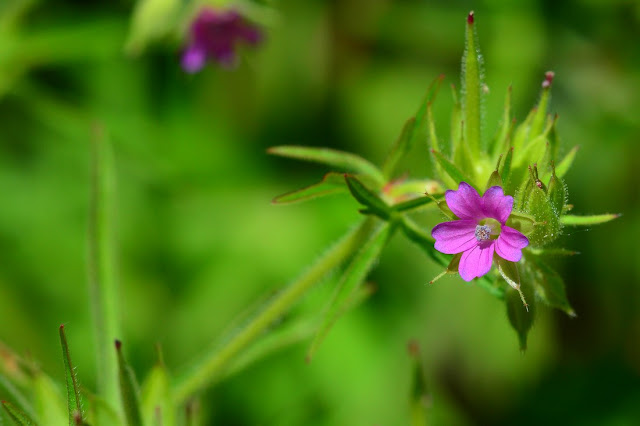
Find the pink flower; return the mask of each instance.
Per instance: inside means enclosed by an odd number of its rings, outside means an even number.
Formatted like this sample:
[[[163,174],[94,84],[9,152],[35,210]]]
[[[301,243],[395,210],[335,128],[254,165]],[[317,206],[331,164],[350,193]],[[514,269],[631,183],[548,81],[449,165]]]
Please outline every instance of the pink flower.
[[[439,251],[446,254],[455,254],[462,253],[459,265],[459,274],[466,282],[484,275],[491,270],[494,253],[507,261],[518,262],[522,256],[522,251],[529,243],[527,237],[517,230],[505,225],[513,206],[513,196],[504,195],[502,187],[496,186],[490,187],[481,198],[477,191],[465,182],[461,182],[457,191],[447,190],[445,194],[446,203],[459,220],[441,223],[433,228],[432,235],[435,239],[435,248]]]

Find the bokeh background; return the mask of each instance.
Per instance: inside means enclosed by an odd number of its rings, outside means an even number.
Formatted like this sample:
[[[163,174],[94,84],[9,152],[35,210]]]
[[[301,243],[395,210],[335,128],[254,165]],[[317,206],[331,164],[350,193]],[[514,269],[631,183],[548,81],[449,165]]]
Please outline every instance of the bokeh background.
[[[120,304],[126,353],[141,378],[155,361],[155,343],[161,344],[168,367],[175,371],[238,326],[238,316],[290,281],[359,219],[355,202],[345,195],[288,206],[271,205],[273,196],[317,181],[326,168],[268,156],[267,147],[282,144],[325,146],[356,152],[375,162],[381,161],[406,120],[416,110],[429,83],[443,72],[447,83],[458,84],[466,15],[474,8],[489,90],[485,105],[486,135],[494,133],[507,86],[513,84],[514,113],[521,121],[537,98],[545,70],[556,71],[551,110],[558,113],[564,152],[579,144],[579,156],[566,179],[575,213],[624,213],[617,222],[571,232],[562,243],[582,253],[558,263],[578,318],[541,308],[524,355],[519,352],[516,334],[509,327],[503,304],[482,290],[453,277],[425,285],[440,269],[400,234],[393,238],[371,278],[379,288],[372,298],[339,321],[310,365],[304,362],[308,341],[285,349],[253,365],[201,395],[206,425],[400,425],[408,423],[412,365],[406,347],[410,338],[419,342],[432,396],[432,422],[441,425],[532,424],[640,425],[640,196],[639,183],[640,4],[635,0],[501,1],[404,0],[273,1],[265,42],[256,51],[244,51],[240,65],[231,72],[211,66],[194,76],[184,74],[179,65],[180,44],[171,38],[152,44],[138,56],[125,53],[133,1],[1,1],[0,10],[0,340],[18,352],[32,356],[56,379],[64,379],[56,328],[64,322],[83,385],[95,387],[95,366],[86,280],[86,239],[91,128],[97,122],[110,134],[117,164]],[[452,98],[445,86],[434,106],[440,134],[447,135]],[[426,149],[416,151],[406,172],[429,177],[431,166]],[[308,296],[318,310],[331,292],[321,285]],[[18,3],[29,5],[18,20],[11,17]]]

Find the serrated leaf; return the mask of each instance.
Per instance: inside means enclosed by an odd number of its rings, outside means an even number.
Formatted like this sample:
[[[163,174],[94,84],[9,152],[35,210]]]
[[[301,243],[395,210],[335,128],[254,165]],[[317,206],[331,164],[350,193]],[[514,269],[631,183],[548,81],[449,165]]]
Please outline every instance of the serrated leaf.
[[[560,220],[563,225],[570,226],[587,226],[600,224],[608,222],[613,220],[621,216],[621,214],[601,214],[599,215],[590,215],[586,216],[570,215],[565,215],[560,217]]]
[[[19,426],[36,426],[36,423],[24,412],[19,408],[6,400],[1,402],[3,408],[5,412],[8,416],[14,423]]]
[[[123,409],[128,426],[142,426],[142,419],[140,411],[140,404],[138,387],[133,370],[127,363],[122,352],[121,342],[116,340],[115,345],[118,363],[118,372],[121,398]]]
[[[283,194],[274,198],[272,202],[274,204],[287,204],[306,201],[317,198],[329,195],[346,192],[347,188],[345,183],[344,174],[333,172],[328,172],[320,182],[294,191]]]
[[[579,148],[579,146],[575,146],[575,147],[571,149],[567,155],[557,164],[556,169],[556,175],[561,178],[564,177],[572,165],[573,163]]]
[[[84,413],[82,409],[80,389],[76,373],[75,368],[72,362],[69,349],[68,344],[64,330],[64,324],[59,327],[60,338],[62,349],[63,359],[65,371],[67,394],[67,401],[69,420],[70,425],[74,425],[78,414],[84,421]]]
[[[270,154],[328,165],[340,169],[350,171],[364,175],[372,179],[381,187],[386,181],[383,174],[377,167],[367,160],[357,155],[342,151],[326,148],[320,148],[297,146],[276,146],[266,150]]]
[[[454,164],[449,160],[441,153],[432,149],[432,153],[437,162],[447,174],[450,177],[457,183],[464,181],[468,183],[477,190],[478,190],[477,186],[473,183],[471,179],[467,176]]]
[[[358,286],[363,282],[378,259],[381,253],[393,231],[393,227],[389,223],[384,223],[372,235],[362,248],[355,256],[344,272],[339,281],[337,286],[335,295],[332,300],[307,354],[307,360],[313,359],[312,358],[329,331],[333,325],[344,311],[345,305],[353,294]]]
[[[176,417],[171,396],[169,374],[161,359],[152,367],[141,388],[141,406],[142,416],[145,425],[172,425],[176,423]]]
[[[410,150],[412,137],[416,120],[415,117],[411,117],[404,125],[398,139],[387,156],[382,167],[382,172],[387,180],[393,177],[397,167],[400,162]]]
[[[379,217],[385,219],[389,218],[391,211],[390,206],[379,197],[378,195],[368,188],[359,180],[355,176],[349,175],[345,175],[344,177],[351,193],[358,202],[367,207],[367,210]]]

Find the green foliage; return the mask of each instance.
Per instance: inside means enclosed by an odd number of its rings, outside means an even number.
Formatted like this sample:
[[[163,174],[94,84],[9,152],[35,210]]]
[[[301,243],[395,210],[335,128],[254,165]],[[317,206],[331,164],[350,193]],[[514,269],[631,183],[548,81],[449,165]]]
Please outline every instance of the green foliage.
[[[133,371],[126,361],[122,352],[122,345],[120,341],[115,340],[115,348],[117,353],[120,394],[127,426],[142,426],[142,417],[140,411],[140,402],[138,385]]]
[[[82,400],[76,370],[71,360],[71,358],[68,344],[64,330],[64,325],[61,325],[59,329],[60,338],[65,372],[67,393],[68,413],[69,425],[75,425],[78,415],[82,421],[84,418],[84,412],[82,408]]]

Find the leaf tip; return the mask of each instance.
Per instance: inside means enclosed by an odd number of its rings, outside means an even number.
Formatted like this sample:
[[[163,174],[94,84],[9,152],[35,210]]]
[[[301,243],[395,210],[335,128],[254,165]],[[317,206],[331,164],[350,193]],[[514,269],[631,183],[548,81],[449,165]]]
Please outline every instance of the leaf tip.
[[[542,88],[545,89],[550,88],[554,78],[555,74],[553,71],[547,71],[545,74],[545,78],[543,82],[542,83]]]
[[[474,11],[470,11],[467,17],[467,22],[469,25],[473,25],[475,20],[474,13]]]

